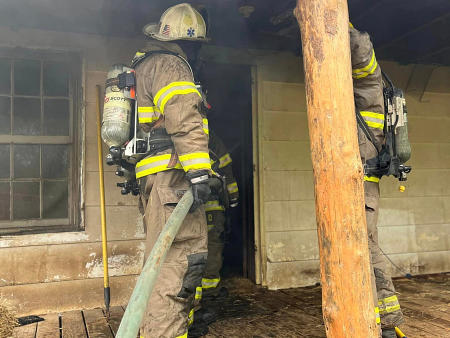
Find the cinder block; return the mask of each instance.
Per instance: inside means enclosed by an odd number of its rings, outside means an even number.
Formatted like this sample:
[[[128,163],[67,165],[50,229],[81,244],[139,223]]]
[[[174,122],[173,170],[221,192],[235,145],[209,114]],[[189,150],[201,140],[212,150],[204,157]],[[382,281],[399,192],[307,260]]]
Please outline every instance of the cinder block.
[[[379,244],[381,248],[386,254],[408,253],[417,252],[416,237],[416,228],[413,224],[409,226],[384,226],[378,228],[379,240]]]
[[[266,240],[268,261],[272,263],[279,262],[286,262],[302,260],[315,260],[319,259],[319,253],[317,237],[317,230],[308,230],[306,231],[290,231],[266,232]]]
[[[309,142],[308,122],[307,119],[306,112],[264,112],[264,140],[283,141],[298,141]]]
[[[444,200],[440,197],[420,197],[416,198],[412,198],[408,200],[410,203],[410,209],[414,216],[414,224],[418,225],[435,224],[440,224],[445,223],[445,217]]]
[[[450,143],[450,118],[446,117],[427,117],[419,116],[421,117],[410,116],[408,120],[408,129],[409,139],[411,143]]]
[[[86,171],[93,172],[98,172],[99,169],[98,164],[98,150],[97,143],[86,143],[85,146],[85,165]],[[106,156],[108,153],[108,148],[106,144],[102,143],[102,148],[103,170],[105,171],[116,172],[116,165],[110,166],[106,164]]]
[[[450,224],[431,224],[427,225],[416,225],[416,239],[418,252],[435,251],[443,251],[450,250]]]
[[[0,250],[0,257],[4,264],[0,285],[16,285],[65,281],[99,277],[103,277],[102,249],[101,241],[92,243],[84,243],[5,248]],[[139,273],[143,265],[144,245],[139,239],[132,241],[109,241],[108,246],[109,255],[108,259],[110,276],[119,276]]]
[[[312,165],[311,160],[309,143],[303,142],[275,141],[265,141],[263,144],[262,154],[263,158],[263,166],[265,170],[312,170]]]
[[[307,261],[300,261],[277,263],[267,263],[267,287],[271,290],[283,289],[313,285],[320,281],[320,268],[318,260],[309,260]]]
[[[106,206],[106,219],[108,240],[119,240],[130,239],[145,238],[143,222],[143,218],[137,206]],[[101,240],[101,229],[100,206],[87,206],[85,210],[85,216],[86,232],[91,240]]]
[[[309,200],[314,200],[314,180],[312,171],[286,171],[278,170],[276,171],[266,171],[264,175],[264,201],[270,201]]]
[[[389,226],[410,225],[414,224],[414,216],[409,207],[410,201],[409,199],[387,198],[380,198],[380,207],[378,221],[378,227]]]
[[[419,272],[419,268],[418,257],[417,253],[401,253],[399,254],[389,254],[388,256],[393,262],[396,266],[393,265],[390,261],[386,259],[386,265],[387,271],[391,276],[396,277],[405,276],[406,273],[416,274]]]
[[[416,169],[446,169],[450,168],[450,143],[414,143],[411,145],[412,149],[412,155],[410,161],[407,163],[412,166]]]
[[[108,72],[100,71],[93,71],[91,70],[86,72],[86,91],[85,98],[87,103],[92,103],[96,104],[97,100],[97,92],[96,85],[100,85],[101,89],[102,99],[104,94],[106,77]]]
[[[428,85],[425,91],[427,92],[438,93],[449,94],[450,90],[450,67],[438,67],[434,69],[428,82]]]
[[[281,231],[304,230],[311,230],[316,229],[315,207],[313,199],[308,201],[282,201],[264,202],[265,219],[265,225],[266,231]]]
[[[438,273],[443,272],[450,271],[450,251],[423,252],[419,253],[418,252],[419,274]]]
[[[264,110],[269,111],[281,111],[302,112],[306,112],[306,102],[305,85],[298,83],[272,82],[264,81],[263,86],[263,94]]]
[[[116,185],[117,183],[122,181],[120,177],[116,176],[114,172],[104,172],[105,198],[105,204],[109,206],[138,206],[138,197],[130,194],[126,195],[121,195],[120,190]],[[85,187],[86,195],[85,193],[86,198],[85,202],[86,206],[100,206],[99,179],[99,172],[86,172],[86,182]]]

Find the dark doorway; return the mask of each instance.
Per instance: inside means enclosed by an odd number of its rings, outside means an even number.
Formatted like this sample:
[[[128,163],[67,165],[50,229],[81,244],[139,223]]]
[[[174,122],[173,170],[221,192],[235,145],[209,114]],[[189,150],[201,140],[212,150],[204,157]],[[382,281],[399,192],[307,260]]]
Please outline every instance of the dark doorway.
[[[199,79],[206,90],[208,101],[212,107],[208,116],[209,126],[222,140],[227,147],[232,159],[233,172],[238,182],[240,202],[238,208],[231,208],[227,210],[227,225],[229,233],[226,237],[224,253],[224,266],[222,270],[223,277],[232,276],[242,276],[254,279],[255,274],[254,265],[254,235],[253,192],[252,104],[252,89],[251,70],[250,66],[228,64],[206,63],[198,75]]]

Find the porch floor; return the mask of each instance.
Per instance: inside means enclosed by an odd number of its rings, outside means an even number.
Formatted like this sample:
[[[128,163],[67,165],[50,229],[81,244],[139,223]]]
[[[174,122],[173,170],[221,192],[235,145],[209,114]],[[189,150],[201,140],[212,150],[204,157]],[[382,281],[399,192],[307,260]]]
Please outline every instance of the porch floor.
[[[321,287],[310,287],[273,291],[257,286],[245,279],[233,279],[225,281],[231,295],[224,301],[209,304],[221,313],[219,320],[210,326],[208,337],[325,337],[321,311]],[[400,327],[409,338],[428,337],[450,337],[450,273],[436,275],[415,277],[411,280],[401,278],[394,281],[397,289],[406,322]],[[16,328],[14,336],[18,338],[68,337],[72,338],[101,337],[114,337],[124,311],[124,307],[113,307],[108,322],[102,309],[84,310],[44,315],[45,321]]]

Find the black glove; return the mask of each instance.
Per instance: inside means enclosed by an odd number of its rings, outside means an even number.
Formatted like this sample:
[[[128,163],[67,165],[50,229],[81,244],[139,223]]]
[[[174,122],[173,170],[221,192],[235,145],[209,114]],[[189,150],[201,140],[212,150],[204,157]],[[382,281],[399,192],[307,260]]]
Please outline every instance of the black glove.
[[[189,181],[191,185],[194,200],[189,212],[193,212],[201,205],[206,203],[211,192],[210,188],[208,183],[209,179],[208,171],[204,170],[201,170],[193,172],[187,172],[186,177]]]

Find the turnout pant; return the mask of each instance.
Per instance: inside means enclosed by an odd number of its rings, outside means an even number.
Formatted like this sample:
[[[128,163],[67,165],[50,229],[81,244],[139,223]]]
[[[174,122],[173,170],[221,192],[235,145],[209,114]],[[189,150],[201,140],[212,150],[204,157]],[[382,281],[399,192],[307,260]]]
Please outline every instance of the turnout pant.
[[[146,312],[141,328],[141,337],[147,338],[160,337],[168,338],[181,337],[187,337],[188,315],[192,307],[196,288],[200,284],[207,258],[207,230],[205,212],[203,206],[197,209],[192,213],[188,213],[172,245],[164,262],[148,304]],[[185,191],[190,187],[183,170],[169,170],[146,176],[141,181],[141,200],[144,211],[144,222],[147,233],[145,258],[147,258],[163,227]]]
[[[208,231],[208,254],[206,266],[202,281],[202,290],[203,296],[213,295],[214,296],[218,294],[220,280],[220,273],[223,263],[223,257],[224,241],[223,236],[225,224],[225,211],[215,210],[206,212]]]
[[[372,284],[374,299],[375,309],[377,316],[377,323],[381,323],[381,328],[392,328],[399,325],[403,321],[403,317],[392,280],[391,276],[388,272],[387,267],[387,261],[378,244],[378,235],[377,224],[379,205],[379,184],[374,182],[364,182],[365,194],[365,204],[366,218],[368,233],[369,247],[372,271]]]

